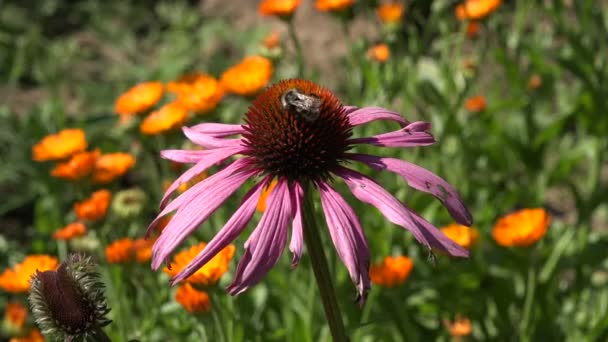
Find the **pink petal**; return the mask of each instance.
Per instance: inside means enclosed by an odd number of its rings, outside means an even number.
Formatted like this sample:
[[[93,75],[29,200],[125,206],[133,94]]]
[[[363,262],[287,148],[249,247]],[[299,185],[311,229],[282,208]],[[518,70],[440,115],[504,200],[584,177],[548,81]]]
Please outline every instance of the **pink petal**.
[[[433,136],[428,132],[426,132],[430,127],[430,123],[422,122],[414,122],[399,130],[370,137],[362,138],[349,139],[349,143],[354,144],[368,144],[377,146],[394,147],[402,147],[425,146],[431,145],[435,143]]]
[[[240,207],[237,209],[229,220],[219,232],[212,238],[201,252],[181,271],[171,280],[171,284],[173,285],[190,276],[212,259],[218,253],[236,239],[248,224],[255,211],[259,197],[267,180],[257,184],[246,194]]]
[[[472,223],[472,217],[458,193],[450,184],[440,177],[420,166],[401,160],[393,158],[386,158],[363,154],[348,154],[349,158],[362,162],[376,169],[387,170],[401,175],[410,186],[420,191],[430,193],[441,201],[456,221],[469,227]]]
[[[232,135],[241,134],[245,131],[242,125],[238,124],[232,124],[210,123],[202,123],[189,128],[201,134],[205,134],[219,138],[228,136]]]
[[[281,256],[286,244],[287,238],[287,227],[292,216],[292,211],[287,180],[281,179],[268,197],[267,208],[263,215],[258,225],[245,244],[245,252],[237,267],[236,275],[233,281],[227,288],[228,293],[235,295],[241,293],[261,280],[264,275],[274,266]]]
[[[346,107],[349,121],[352,126],[356,126],[368,123],[377,120],[388,120],[395,121],[404,126],[408,125],[409,122],[403,118],[400,114],[396,113],[384,108],[378,107],[366,107],[357,109],[356,107]]]
[[[439,230],[427,221],[412,211],[391,195],[382,187],[371,179],[355,171],[346,168],[340,167],[336,174],[344,179],[354,196],[363,202],[375,206],[388,220],[409,230],[420,243],[429,248],[435,248],[454,256],[464,257],[468,257],[468,251],[454,242],[446,236]]]
[[[361,306],[364,304],[370,285],[369,274],[369,266],[370,260],[368,244],[358,219],[354,211],[342,197],[330,186],[324,182],[319,182],[319,187],[321,200],[330,234],[339,256],[345,265],[350,275],[351,279],[356,286],[358,295],[357,300]]]
[[[302,255],[303,239],[303,220],[302,216],[303,196],[303,188],[298,182],[294,182],[291,194],[292,206],[294,210],[294,218],[292,224],[292,233],[289,248],[293,256],[291,266],[295,267],[298,265]]]
[[[196,144],[209,149],[227,147],[234,147],[242,145],[242,138],[232,139],[227,139],[215,137],[212,135],[200,133],[194,129],[186,127],[182,127],[182,131],[183,131],[187,138]]]
[[[164,150],[159,153],[163,159],[165,159],[180,163],[195,163],[201,160],[210,154],[211,154],[217,151],[213,150]]]

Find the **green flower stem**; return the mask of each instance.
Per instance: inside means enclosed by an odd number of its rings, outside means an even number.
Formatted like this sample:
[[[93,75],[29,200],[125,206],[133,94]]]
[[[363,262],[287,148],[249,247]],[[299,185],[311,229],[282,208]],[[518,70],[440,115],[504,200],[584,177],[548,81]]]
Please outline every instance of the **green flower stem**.
[[[296,34],[293,18],[289,18],[287,21],[288,25],[288,32],[291,40],[294,46],[296,52],[297,64],[297,77],[305,77],[304,72],[304,61],[302,49],[300,42]]]
[[[303,230],[304,238],[311,261],[312,266],[319,290],[325,313],[334,342],[343,342],[349,340],[346,333],[329,271],[327,260],[324,252],[322,243],[315,220],[314,205],[311,188],[310,186],[306,186],[304,190],[303,217]]]

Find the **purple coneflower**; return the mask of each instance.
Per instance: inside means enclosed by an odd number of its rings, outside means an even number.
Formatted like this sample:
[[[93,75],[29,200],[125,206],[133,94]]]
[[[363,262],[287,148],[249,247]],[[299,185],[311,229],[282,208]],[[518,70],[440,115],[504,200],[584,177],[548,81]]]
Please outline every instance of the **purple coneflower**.
[[[291,222],[291,237],[289,248],[293,255],[292,265],[296,267],[302,254],[303,228],[302,208],[305,189],[317,188],[332,240],[356,287],[359,299],[364,300],[370,285],[368,273],[370,259],[367,241],[357,216],[344,199],[329,183],[336,178],[342,179],[357,199],[374,206],[390,221],[410,231],[422,245],[464,258],[469,253],[447,237],[433,225],[407,207],[372,179],[342,165],[347,161],[357,161],[376,169],[392,171],[403,177],[412,188],[432,194],[440,200],[457,222],[470,226],[472,218],[456,191],[446,181],[422,167],[397,159],[348,152],[354,145],[363,144],[385,147],[407,147],[431,145],[435,142],[427,122],[408,122],[398,114],[383,108],[343,106],[330,91],[306,80],[292,79],[273,85],[256,98],[245,115],[245,125],[206,123],[183,129],[186,136],[205,150],[166,150],[161,153],[164,158],[181,163],[196,163],[168,188],[161,203],[161,212],[148,229],[149,234],[164,215],[176,212],[153,246],[152,268],[158,269],[180,243],[213,213],[222,203],[248,180],[256,179],[257,183],[246,194],[240,206],[224,226],[198,255],[172,280],[174,284],[188,277],[234,240],[244,229],[254,214],[260,193],[274,179],[279,180],[267,199],[266,208],[257,226],[245,243],[245,252],[238,265],[235,278],[226,290],[233,295],[241,293],[258,282],[278,261],[287,243],[288,226]],[[377,120],[392,120],[403,126],[396,131],[363,138],[351,138],[351,128]],[[209,168],[235,155],[242,155],[220,171],[195,185],[169,203],[170,196],[179,186]],[[241,138],[226,138],[239,134]]]

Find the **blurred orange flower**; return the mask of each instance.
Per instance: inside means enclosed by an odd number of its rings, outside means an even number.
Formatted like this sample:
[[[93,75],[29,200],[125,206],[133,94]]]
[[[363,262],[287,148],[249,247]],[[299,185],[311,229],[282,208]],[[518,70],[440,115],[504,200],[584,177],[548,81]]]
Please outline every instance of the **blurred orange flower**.
[[[446,236],[459,245],[467,249],[469,249],[476,244],[479,237],[479,232],[474,227],[470,227],[455,223],[454,223],[441,228],[441,230]]]
[[[67,180],[76,181],[91,173],[100,154],[100,150],[96,150],[88,152],[81,152],[74,155],[67,161],[59,164],[50,172],[53,177],[61,178]]]
[[[250,96],[255,94],[261,90],[269,81],[273,72],[273,67],[270,60],[261,56],[252,56],[244,59],[244,60],[228,69],[221,75],[220,83],[227,92],[245,96]]]
[[[187,182],[180,184],[180,185],[177,190],[178,190],[178,193],[182,193],[189,189],[201,181],[207,178],[207,173],[205,172],[201,172],[201,173],[195,176],[190,180]]]
[[[383,23],[398,23],[401,19],[405,10],[405,5],[402,3],[392,2],[390,3],[386,3],[379,6],[376,10],[377,15]]]
[[[37,270],[41,272],[56,269],[59,264],[59,262],[57,258],[47,255],[29,255],[20,263],[15,265],[12,269],[8,268],[0,275],[0,288],[8,292],[15,293],[24,293],[28,291],[30,286],[30,278]]]
[[[530,78],[528,82],[528,89],[530,90],[534,90],[539,88],[542,84],[542,78],[537,74],[533,74]]]
[[[477,21],[469,21],[467,24],[466,34],[468,38],[472,38],[471,39],[476,37],[481,27],[481,24]]]
[[[142,263],[148,262],[151,258],[152,254],[152,247],[154,243],[154,240],[140,238],[133,241],[133,247],[135,254],[135,258],[137,262]]]
[[[336,12],[344,10],[351,7],[355,1],[353,0],[318,0],[315,2],[315,6],[319,11],[330,12]]]
[[[268,16],[290,17],[294,13],[295,9],[300,5],[301,0],[263,0],[260,4],[258,9],[260,14]]]
[[[115,112],[120,115],[134,115],[145,111],[149,109],[159,101],[163,94],[164,88],[162,82],[147,82],[145,83],[141,83],[133,87],[118,97],[115,104]]]
[[[79,219],[91,221],[95,221],[101,219],[106,215],[112,196],[111,192],[105,189],[102,189],[95,192],[87,199],[83,201],[74,204],[74,211],[76,215]]]
[[[270,50],[275,48],[279,45],[280,41],[280,37],[278,32],[274,31],[265,37],[262,42],[262,45],[266,48]]]
[[[455,10],[455,13],[458,19],[461,20],[480,19],[485,17],[497,9],[501,5],[501,0],[466,0],[465,2],[457,6]]]
[[[140,129],[141,133],[148,135],[155,135],[165,133],[183,125],[187,119],[188,115],[188,110],[185,106],[178,102],[174,102],[165,105],[158,110],[151,113],[141,122]]]
[[[472,327],[470,319],[457,315],[453,323],[448,320],[444,320],[444,324],[451,336],[455,338],[455,340],[459,341],[462,337],[469,336],[472,332]]]
[[[551,222],[551,215],[542,208],[535,208],[533,209],[524,209],[505,216],[499,219],[495,225],[492,233],[494,238],[499,245],[507,247],[526,247],[532,245],[544,236]]]
[[[235,245],[229,245],[223,249],[211,259],[211,260],[189,277],[185,279],[185,281],[193,284],[204,285],[211,285],[217,283],[221,277],[227,270],[230,262],[234,255],[235,249]],[[205,248],[206,242],[202,242],[193,246],[187,250],[179,253],[174,256],[174,262],[170,264],[170,267],[165,267],[163,271],[173,277],[174,277],[195,257]]]
[[[208,312],[211,310],[211,306],[209,298],[206,292],[197,290],[187,283],[182,285],[177,289],[175,297],[176,301],[180,304],[190,313],[197,313]]]
[[[119,264],[128,262],[132,261],[134,254],[134,241],[129,238],[124,238],[122,239],[116,240],[106,247],[105,252],[106,259],[109,263],[114,264]]]
[[[16,330],[21,330],[24,326],[27,319],[28,313],[27,309],[24,305],[19,302],[7,302],[6,305],[4,318],[5,322],[7,322]]]
[[[377,45],[370,47],[367,53],[368,58],[383,63],[387,61],[389,59],[390,55],[390,51],[387,45],[385,44],[377,44]]]
[[[58,240],[69,240],[84,235],[87,231],[86,227],[83,223],[79,222],[74,222],[54,232],[53,239]]]
[[[275,187],[276,186],[278,182],[277,178],[275,178],[266,187],[263,191],[258,200],[256,210],[259,212],[264,212],[266,208],[266,202],[269,195]]]
[[[479,95],[477,96],[470,97],[466,99],[464,105],[465,109],[466,109],[471,112],[476,113],[484,111],[486,108],[487,104],[486,100],[484,96]]]
[[[135,165],[135,158],[131,155],[127,153],[111,153],[109,154],[105,154],[98,158],[95,165],[93,177],[94,181],[98,183],[108,183],[124,174]]]
[[[403,256],[391,257],[393,256],[386,256],[381,264],[371,265],[369,273],[372,283],[385,287],[392,287],[403,284],[408,277],[413,268],[413,262],[410,258]]]
[[[43,336],[39,330],[37,329],[32,329],[28,334],[28,335],[20,337],[14,337],[9,340],[9,342],[44,342],[45,340]]]
[[[65,129],[53,135],[48,135],[41,140],[32,148],[33,156],[33,160],[37,161],[60,160],[69,157],[75,153],[85,151],[87,144],[84,131],[80,129]]]
[[[213,77],[209,75],[200,73],[194,73],[196,74],[186,75],[175,81],[168,83],[167,90],[177,95],[176,101],[188,109],[200,114],[206,113],[216,108],[218,104],[224,95],[224,91],[219,82]]]

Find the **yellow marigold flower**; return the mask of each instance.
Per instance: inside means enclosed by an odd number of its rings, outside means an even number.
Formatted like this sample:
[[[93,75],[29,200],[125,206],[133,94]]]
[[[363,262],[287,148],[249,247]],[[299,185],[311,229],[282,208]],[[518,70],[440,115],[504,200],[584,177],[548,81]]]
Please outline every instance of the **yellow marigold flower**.
[[[53,177],[61,178],[67,180],[76,181],[86,176],[91,173],[100,154],[100,150],[95,150],[90,152],[81,152],[74,155],[67,161],[59,164],[50,172]]]
[[[378,16],[383,23],[398,23],[401,19],[405,10],[405,5],[402,3],[398,3],[386,3],[379,6],[376,10]]]
[[[96,162],[93,176],[93,180],[98,183],[108,183],[121,176],[124,174],[135,165],[135,158],[131,155],[127,153],[111,153],[102,155]]]
[[[79,237],[83,235],[87,232],[86,226],[80,222],[75,222],[65,226],[65,227],[54,232],[53,239],[58,240],[70,240],[74,238]]]
[[[377,45],[370,47],[367,53],[368,58],[382,63],[386,62],[389,58],[390,56],[390,52],[389,47],[385,44],[377,44]]]
[[[260,4],[258,9],[260,14],[264,15],[269,16],[290,17],[294,13],[295,9],[300,5],[301,0],[263,0]]]
[[[472,333],[472,327],[470,319],[457,315],[453,323],[448,320],[444,320],[444,324],[451,336],[455,338],[455,340],[459,340],[463,337],[468,336]]]
[[[152,247],[154,243],[154,240],[150,240],[141,238],[137,239],[133,242],[133,247],[136,261],[140,263],[144,263],[151,260],[152,252]]]
[[[184,281],[194,284],[203,285],[211,285],[217,283],[221,277],[227,270],[230,262],[234,255],[235,249],[235,245],[229,245],[212,258],[211,260]],[[187,250],[175,255],[174,262],[170,264],[170,267],[165,267],[163,271],[173,277],[174,277],[195,257],[205,248],[206,242],[202,242],[193,246]]]
[[[171,82],[167,85],[167,90],[177,95],[176,101],[186,108],[200,114],[206,113],[216,108],[218,104],[224,95],[224,90],[216,79],[208,74],[196,73],[191,75],[186,75],[182,77],[177,81]]]
[[[264,212],[266,208],[266,202],[269,195],[275,187],[276,186],[278,182],[277,178],[275,178],[267,186],[259,197],[256,209],[259,212]]]
[[[467,24],[466,34],[468,38],[472,38],[471,39],[476,37],[481,27],[481,24],[477,21],[469,21]]]
[[[224,72],[221,77],[220,82],[223,88],[228,92],[240,95],[247,96],[253,95],[260,91],[269,81],[273,72],[273,67],[270,60],[261,56],[252,56],[246,58],[241,62],[233,66]]]
[[[7,302],[5,310],[4,321],[10,324],[11,330],[20,331],[24,326],[27,319],[28,313],[27,309],[24,305],[19,302]]]
[[[499,219],[495,225],[492,233],[494,238],[499,245],[507,247],[517,246],[518,247],[526,247],[532,245],[544,236],[551,222],[551,215],[542,208],[535,208],[533,209],[524,209],[505,216]]]
[[[15,293],[24,293],[28,291],[30,286],[30,278],[37,270],[42,272],[49,270],[53,270],[58,267],[59,262],[57,258],[47,255],[29,255],[21,263],[17,264],[11,269],[6,269],[0,276],[0,288],[8,292]]]
[[[76,215],[79,219],[91,221],[95,221],[101,219],[106,215],[112,196],[111,192],[105,189],[94,192],[88,199],[74,204],[74,211]]]
[[[344,10],[351,7],[355,1],[353,0],[318,0],[315,2],[315,6],[318,10],[326,12],[336,12]]]
[[[126,263],[132,261],[134,254],[134,241],[129,238],[125,238],[114,241],[106,247],[105,252],[106,259],[109,263],[113,264],[117,264]]]
[[[185,106],[178,102],[174,102],[163,106],[160,110],[151,113],[141,122],[140,129],[141,133],[148,135],[155,135],[165,133],[183,125],[187,119],[188,115],[188,110]]]
[[[480,19],[485,17],[497,9],[501,5],[501,0],[466,0],[465,2],[457,6],[455,10],[456,15],[459,20],[463,20]]]
[[[475,228],[455,223],[454,223],[441,228],[441,231],[449,238],[464,248],[469,249],[476,244],[479,237],[479,232]]]
[[[542,78],[537,74],[533,74],[530,78],[528,82],[528,89],[530,90],[534,90],[539,88],[542,84]]]
[[[486,108],[487,104],[486,100],[484,96],[478,95],[479,96],[474,96],[466,99],[464,105],[465,109],[466,109],[471,112],[476,113],[484,111]]]
[[[146,111],[156,104],[160,99],[162,97],[164,88],[162,82],[148,82],[144,83],[141,83],[133,87],[118,97],[115,104],[115,112],[120,115],[134,115]]]
[[[187,283],[182,285],[177,289],[175,297],[176,301],[180,304],[190,313],[197,313],[208,312],[211,310],[211,306],[209,298],[206,292],[197,290]]]
[[[413,268],[413,262],[410,258],[403,256],[394,257],[390,256],[386,256],[381,264],[372,265],[369,272],[371,281],[375,284],[385,287],[393,287],[404,283],[408,277]]]
[[[33,160],[37,161],[60,160],[69,157],[75,153],[85,151],[87,144],[84,131],[80,129],[65,129],[54,135],[48,135],[32,147],[33,156]]]
[[[44,342],[45,340],[43,336],[39,330],[37,329],[32,329],[28,334],[28,335],[20,337],[14,337],[9,340],[9,342]]]

